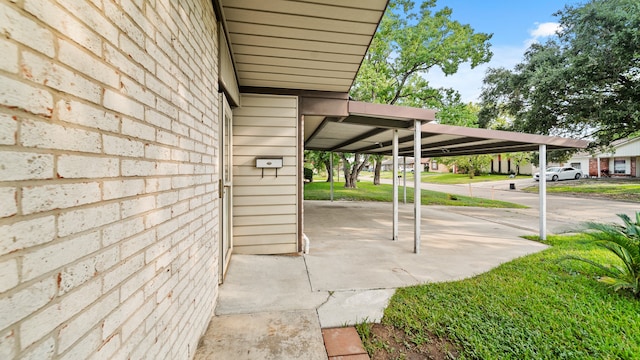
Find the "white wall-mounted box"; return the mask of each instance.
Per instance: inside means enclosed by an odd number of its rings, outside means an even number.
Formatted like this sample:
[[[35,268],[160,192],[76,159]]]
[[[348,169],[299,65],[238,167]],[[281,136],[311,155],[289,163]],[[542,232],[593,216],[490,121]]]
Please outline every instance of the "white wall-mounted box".
[[[283,166],[283,158],[281,157],[267,158],[269,157],[264,157],[260,158],[256,158],[256,167],[259,168],[282,168]]]

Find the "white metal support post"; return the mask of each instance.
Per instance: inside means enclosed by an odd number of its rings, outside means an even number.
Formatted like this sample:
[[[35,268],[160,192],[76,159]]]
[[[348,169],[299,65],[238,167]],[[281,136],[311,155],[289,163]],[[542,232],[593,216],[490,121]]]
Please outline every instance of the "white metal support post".
[[[398,165],[398,130],[394,129],[393,132],[393,144],[392,155],[393,159],[392,163],[393,169],[392,173],[393,173],[393,212],[393,231],[392,240],[397,241],[398,239]]]
[[[407,193],[406,166],[406,156],[403,156],[403,204],[406,204],[407,200]]]
[[[539,236],[541,240],[546,240],[546,231],[547,233],[546,224],[547,226],[546,217],[546,209],[547,205],[546,190],[546,145],[542,143],[539,147],[539,164],[540,168],[539,173],[539,198],[540,202],[539,209]]]
[[[333,152],[330,152],[330,180],[331,178],[330,185],[330,201],[333,202],[334,196],[334,186],[333,167]]]
[[[421,165],[421,128],[422,122],[419,120],[415,120],[414,127],[415,127],[414,132],[414,251],[416,254],[420,254],[421,238]]]

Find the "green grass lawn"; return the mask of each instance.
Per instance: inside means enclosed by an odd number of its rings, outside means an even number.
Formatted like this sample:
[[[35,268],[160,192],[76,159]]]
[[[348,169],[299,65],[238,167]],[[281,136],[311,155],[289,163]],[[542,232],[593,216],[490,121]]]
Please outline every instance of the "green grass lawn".
[[[476,176],[471,180],[467,174],[442,173],[424,172],[421,175],[422,182],[441,184],[462,184],[478,182],[491,181],[506,180],[510,179],[508,175],[484,174],[485,175]],[[381,173],[381,178],[386,179],[392,179],[392,172],[388,171]],[[412,173],[407,172],[407,180],[413,181],[414,177]],[[518,175],[516,179],[531,178],[529,175]],[[402,175],[401,171],[398,175]]]
[[[553,194],[566,194],[580,196],[596,197],[617,200],[622,200],[640,202],[640,182],[635,181],[617,180],[606,180],[584,179],[586,180],[575,181],[547,182],[547,192]],[[531,186],[522,190],[529,192],[538,192],[538,186]]]
[[[595,280],[600,274],[587,264],[573,261],[558,262],[557,260],[569,254],[595,259],[612,259],[610,254],[586,240],[584,235],[550,236],[548,242],[552,247],[542,252],[514,260],[484,274],[462,281],[424,285],[398,289],[384,313],[382,323],[407,335],[406,343],[417,346],[434,336],[448,339],[458,347],[460,358],[473,359],[638,359],[640,352],[640,300],[625,293],[617,293]],[[394,352],[381,341],[370,337],[367,324],[358,327],[368,350],[377,348],[387,352]],[[403,358],[396,352],[392,358]]]
[[[364,181],[358,183],[358,189],[344,189],[344,182],[338,182],[334,183],[334,199],[339,200],[362,201],[373,201],[392,202],[392,185],[383,184],[377,185]],[[426,190],[422,190],[422,196],[421,200],[423,205],[471,206],[483,207],[506,208],[524,208],[524,206],[507,202],[499,201],[456,195],[454,196],[444,193]],[[304,200],[330,200],[330,184],[326,182],[314,182],[305,184],[304,191]],[[407,201],[413,203],[413,188],[407,190]],[[399,188],[400,201],[403,195],[402,188]]]

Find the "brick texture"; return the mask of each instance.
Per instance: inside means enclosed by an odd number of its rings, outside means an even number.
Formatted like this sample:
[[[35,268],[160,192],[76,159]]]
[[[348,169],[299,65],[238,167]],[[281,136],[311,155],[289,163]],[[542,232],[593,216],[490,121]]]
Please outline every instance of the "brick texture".
[[[212,315],[217,295],[218,267],[217,140],[218,118],[217,22],[210,0],[122,0],[116,1],[24,0],[0,2],[0,129],[0,358],[76,359],[83,358],[106,359],[118,358],[191,359]]]

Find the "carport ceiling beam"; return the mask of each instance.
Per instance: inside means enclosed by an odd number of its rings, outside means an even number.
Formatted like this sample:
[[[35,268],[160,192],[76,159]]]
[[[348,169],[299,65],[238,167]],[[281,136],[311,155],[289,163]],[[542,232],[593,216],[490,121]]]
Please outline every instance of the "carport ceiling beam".
[[[482,141],[482,139],[474,138],[457,138],[459,139],[454,139],[428,144],[423,144],[423,153],[428,150],[431,150],[448,146],[475,142]],[[413,152],[413,147],[405,147],[398,150],[402,153]],[[437,149],[440,150],[442,149]]]
[[[392,145],[392,141],[386,141],[378,144],[365,147],[352,151],[360,153],[381,148],[388,147]],[[414,137],[413,135],[411,136],[406,136],[398,139],[399,143],[403,143],[411,141],[413,141]],[[436,135],[432,134],[423,133],[422,136],[423,139],[428,137],[435,136]]]
[[[355,143],[369,138],[379,134],[388,130],[389,129],[386,129],[376,128],[365,133],[345,141],[329,149],[328,151],[336,151],[350,145]]]
[[[479,144],[467,146],[444,149],[430,149],[433,151],[437,151],[445,154],[445,156],[449,154],[464,153],[478,151],[490,151],[494,152],[511,151],[508,149],[516,148],[520,146],[532,146],[529,144],[523,144],[520,142],[494,142],[486,144]],[[425,153],[425,151],[422,152]]]
[[[494,144],[497,146],[491,147],[486,147],[478,146],[478,148],[459,148],[449,149],[449,151],[435,150],[426,151],[422,152],[422,157],[431,157],[454,156],[466,155],[489,154],[496,154],[508,152],[513,152],[536,151],[538,146],[537,144],[520,144],[516,145]]]
[[[383,118],[369,117],[354,115],[350,115],[342,121],[343,123],[358,124],[372,126],[379,128],[396,129],[404,129],[409,128],[413,125],[412,122],[407,121],[403,120],[387,119]]]

